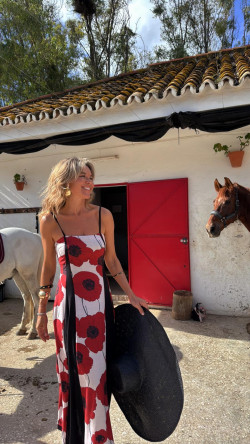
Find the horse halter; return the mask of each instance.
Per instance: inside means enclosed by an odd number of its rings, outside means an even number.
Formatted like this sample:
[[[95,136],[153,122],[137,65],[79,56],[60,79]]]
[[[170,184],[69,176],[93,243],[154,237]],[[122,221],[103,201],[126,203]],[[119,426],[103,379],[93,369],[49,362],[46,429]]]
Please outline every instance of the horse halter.
[[[229,214],[231,215],[226,216],[222,216],[221,213],[215,210],[214,210],[209,214],[217,216],[220,219],[224,226],[224,228],[228,226],[226,223],[227,221],[228,220],[236,216],[237,219],[238,217],[239,207],[240,205],[238,195],[238,190],[236,187],[235,192],[235,209],[234,213]]]

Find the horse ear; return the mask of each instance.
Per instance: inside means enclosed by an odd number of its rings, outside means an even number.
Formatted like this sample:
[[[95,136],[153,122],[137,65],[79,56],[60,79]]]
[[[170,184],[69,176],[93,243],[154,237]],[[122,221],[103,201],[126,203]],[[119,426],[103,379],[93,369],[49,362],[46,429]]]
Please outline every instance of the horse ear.
[[[233,186],[233,184],[229,178],[225,177],[224,178],[225,182],[225,186],[228,188],[234,187]]]
[[[218,192],[222,186],[219,182],[217,178],[216,178],[214,182],[214,186],[216,191]]]

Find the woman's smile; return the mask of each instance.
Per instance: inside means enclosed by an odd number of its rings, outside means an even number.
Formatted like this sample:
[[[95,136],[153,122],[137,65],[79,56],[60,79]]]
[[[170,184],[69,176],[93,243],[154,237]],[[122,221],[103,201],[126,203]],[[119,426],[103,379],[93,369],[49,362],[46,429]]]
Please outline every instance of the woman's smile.
[[[72,193],[72,194],[83,193],[86,195],[89,200],[90,196],[90,195],[94,187],[93,178],[92,174],[90,170],[87,166],[85,166],[76,181],[71,183],[70,185],[70,189]]]

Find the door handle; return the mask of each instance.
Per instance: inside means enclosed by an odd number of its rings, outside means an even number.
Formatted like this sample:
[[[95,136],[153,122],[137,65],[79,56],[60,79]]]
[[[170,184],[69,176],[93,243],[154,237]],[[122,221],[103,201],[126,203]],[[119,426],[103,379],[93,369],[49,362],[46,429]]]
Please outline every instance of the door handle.
[[[180,242],[184,244],[188,244],[188,238],[182,238],[181,237]]]

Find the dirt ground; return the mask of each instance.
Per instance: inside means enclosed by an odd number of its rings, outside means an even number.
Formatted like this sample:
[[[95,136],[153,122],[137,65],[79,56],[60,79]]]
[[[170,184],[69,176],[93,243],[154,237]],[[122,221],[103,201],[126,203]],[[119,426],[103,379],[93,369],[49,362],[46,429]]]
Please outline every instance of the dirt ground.
[[[171,318],[171,312],[166,310],[151,310],[163,325],[175,349],[181,369],[184,386],[185,403],[180,421],[175,431],[164,443],[173,444],[250,444],[249,421],[249,392],[250,388],[249,371],[249,336],[246,331],[247,318],[208,315],[204,323],[189,321],[177,321]],[[58,386],[55,368],[55,346],[52,331],[52,303],[49,303],[49,312],[51,340],[45,344],[39,339],[31,341],[24,337],[16,336],[15,332],[21,319],[22,301],[17,299],[6,299],[0,305],[0,353],[1,359],[0,382],[0,444],[59,444],[61,440],[60,432],[56,428]],[[112,399],[111,410],[111,418],[115,444],[148,444],[133,432],[116,403]]]

